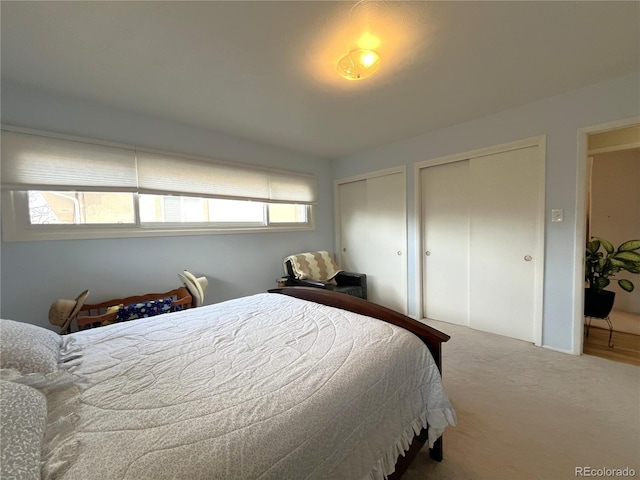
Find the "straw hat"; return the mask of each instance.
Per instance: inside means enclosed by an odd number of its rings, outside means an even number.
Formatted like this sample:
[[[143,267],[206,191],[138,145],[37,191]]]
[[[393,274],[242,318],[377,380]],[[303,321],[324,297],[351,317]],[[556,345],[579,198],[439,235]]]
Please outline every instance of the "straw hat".
[[[208,285],[208,279],[204,276],[196,278],[193,274],[185,270],[183,274],[178,272],[178,275],[186,287],[189,291],[193,298],[193,305],[196,307],[202,306],[204,299],[204,292]]]
[[[73,319],[77,316],[90,292],[89,290],[85,290],[74,300],[69,300],[63,299],[57,300],[51,304],[49,311],[49,320],[51,324],[60,326],[61,330],[61,334],[67,332]]]

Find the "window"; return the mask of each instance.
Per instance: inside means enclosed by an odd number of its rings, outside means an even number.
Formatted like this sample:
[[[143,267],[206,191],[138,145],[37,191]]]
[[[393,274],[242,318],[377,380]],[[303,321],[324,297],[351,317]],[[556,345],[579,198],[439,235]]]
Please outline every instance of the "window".
[[[272,204],[242,200],[216,199],[197,197],[149,195],[144,194],[140,196],[140,216],[141,224],[168,223],[196,223],[216,225],[220,224],[256,226],[279,224],[307,224],[307,207],[303,205],[287,204]]]
[[[278,230],[307,230],[313,228],[313,205],[316,199],[316,179],[311,175],[140,150],[135,147],[90,142],[82,139],[2,127],[2,182],[3,234],[5,240],[58,239],[65,238],[101,238],[133,236],[220,233]]]
[[[270,204],[268,207],[269,222],[272,224],[285,223],[307,223],[307,210],[304,205],[286,204]]]
[[[130,193],[100,192],[35,191],[29,191],[28,196],[30,225],[55,224],[59,225],[66,224],[70,225],[93,224],[135,224],[134,203],[134,195]]]
[[[271,204],[243,200],[213,199],[199,197],[167,196],[127,193],[97,192],[28,191],[29,225],[38,225],[53,224],[57,225],[110,224],[136,224],[135,202],[138,198],[140,224],[221,224],[259,226],[286,223],[290,224],[307,223],[307,209],[305,205],[285,204]]]

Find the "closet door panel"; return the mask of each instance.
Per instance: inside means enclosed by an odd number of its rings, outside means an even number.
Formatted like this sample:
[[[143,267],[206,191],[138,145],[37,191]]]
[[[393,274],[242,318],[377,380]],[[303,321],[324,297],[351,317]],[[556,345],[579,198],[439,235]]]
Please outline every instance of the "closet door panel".
[[[422,222],[423,300],[423,317],[464,325],[469,325],[469,202],[470,176],[469,161],[461,161],[421,169],[422,213]]]
[[[401,173],[396,173],[367,179],[367,205],[370,221],[370,228],[369,235],[365,241],[368,245],[367,250],[372,255],[367,259],[366,269],[368,284],[369,300],[402,313],[406,313],[406,208],[405,175]]]
[[[470,326],[477,329],[529,341],[534,341],[535,284],[536,264],[543,260],[536,257],[537,248],[538,202],[539,188],[538,147],[534,146],[471,159],[470,164],[471,185],[470,226]]]
[[[368,255],[366,238],[369,230],[369,219],[367,203],[367,191],[366,180],[347,183],[339,185],[340,222],[341,240],[339,259],[339,265],[344,270],[362,273],[366,272],[358,270],[358,266],[364,264]]]

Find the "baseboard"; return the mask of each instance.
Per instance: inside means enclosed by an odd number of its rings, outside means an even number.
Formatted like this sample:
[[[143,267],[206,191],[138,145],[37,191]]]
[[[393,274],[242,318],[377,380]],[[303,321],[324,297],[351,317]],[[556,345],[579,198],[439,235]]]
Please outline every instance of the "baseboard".
[[[571,350],[562,349],[546,345],[542,345],[542,348],[566,354],[575,355],[579,356],[580,354],[581,353],[576,353]]]
[[[615,333],[619,333],[623,334],[628,335],[640,336],[640,333],[631,332],[623,330],[616,329],[614,325],[613,332]],[[605,326],[592,324],[590,328],[592,329],[596,329],[606,331],[608,332],[608,328]],[[585,324],[584,325],[585,330],[587,326],[586,324]]]

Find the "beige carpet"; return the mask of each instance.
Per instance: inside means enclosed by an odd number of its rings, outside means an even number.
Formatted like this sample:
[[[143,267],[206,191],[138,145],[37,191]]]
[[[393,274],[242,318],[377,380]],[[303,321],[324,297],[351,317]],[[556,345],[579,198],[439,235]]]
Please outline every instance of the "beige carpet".
[[[430,460],[426,451],[421,452],[403,478],[407,480],[446,479],[464,480],[483,479],[576,479],[576,467],[603,468],[634,468],[636,478],[640,478],[640,367],[616,362],[588,355],[574,356],[536,347],[529,343],[430,320],[431,325],[453,337],[444,346],[444,384],[458,415],[458,425],[447,430],[444,436],[444,461],[439,463]]]

